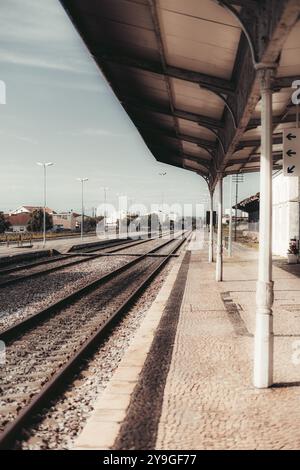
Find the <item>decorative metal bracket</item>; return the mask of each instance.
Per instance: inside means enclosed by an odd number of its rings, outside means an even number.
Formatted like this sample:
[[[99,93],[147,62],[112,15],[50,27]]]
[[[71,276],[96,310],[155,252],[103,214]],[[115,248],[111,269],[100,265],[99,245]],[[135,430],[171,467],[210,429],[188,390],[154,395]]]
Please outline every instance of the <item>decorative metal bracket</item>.
[[[226,154],[224,144],[217,130],[213,128],[202,124],[203,123],[198,123],[199,127],[203,127],[207,129],[213,133],[217,139],[220,144],[224,155]]]
[[[253,37],[251,32],[248,27],[245,23],[240,14],[232,5],[225,0],[215,0],[213,1],[222,7],[230,13],[238,22],[248,42],[251,54],[253,64],[254,68],[258,61],[258,53],[255,46],[255,41]]]
[[[229,103],[227,98],[222,94],[203,86],[204,85],[199,85],[201,89],[205,89],[213,93],[221,99],[225,105],[229,112],[232,118],[235,130],[236,128],[237,130],[237,122],[235,114],[233,109]],[[204,125],[203,127],[205,127]]]

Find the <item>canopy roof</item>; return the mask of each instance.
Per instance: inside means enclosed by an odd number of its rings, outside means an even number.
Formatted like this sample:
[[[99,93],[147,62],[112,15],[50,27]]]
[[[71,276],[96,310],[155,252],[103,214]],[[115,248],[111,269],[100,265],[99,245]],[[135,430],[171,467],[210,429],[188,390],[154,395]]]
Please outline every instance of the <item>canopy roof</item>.
[[[274,144],[273,148],[274,170],[282,167],[282,128],[293,126],[295,121],[295,109],[291,102],[292,82],[300,77],[300,0],[129,0],[60,0],[64,6],[95,60],[105,75],[117,96],[139,131],[148,147],[158,161],[184,168],[196,172],[204,177],[212,189],[216,183],[217,172],[221,170],[225,174],[258,171],[260,162],[260,81],[253,63],[279,63],[274,84]]]

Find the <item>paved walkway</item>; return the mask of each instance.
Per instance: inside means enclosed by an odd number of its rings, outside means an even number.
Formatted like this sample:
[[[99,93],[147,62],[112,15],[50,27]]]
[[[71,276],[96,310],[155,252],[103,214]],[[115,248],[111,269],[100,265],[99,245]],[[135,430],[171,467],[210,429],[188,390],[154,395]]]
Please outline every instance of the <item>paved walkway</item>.
[[[300,449],[300,266],[289,266],[282,261],[275,261],[282,267],[274,266],[275,292],[274,315],[275,337],[275,386],[265,390],[256,390],[252,384],[254,330],[255,322],[255,288],[257,276],[257,251],[235,244],[234,257],[229,260],[225,255],[224,282],[220,283],[215,282],[215,265],[207,263],[207,247],[193,241],[189,247],[191,251],[178,258],[159,294],[146,316],[114,376],[103,394],[97,400],[94,412],[75,444],[75,448],[94,449],[157,449],[168,450],[215,449]]]
[[[300,330],[300,280],[297,276],[274,266],[275,292],[274,314],[275,334],[275,382],[282,385],[265,390],[255,390],[252,385],[253,351],[253,337],[255,322],[255,286],[257,275],[256,251],[239,249],[233,259],[225,262],[225,281],[219,284],[214,281],[214,265],[207,264],[207,252],[192,252],[186,288],[181,311],[171,364],[164,393],[164,397],[156,444],[156,449],[300,449],[300,364],[293,363],[297,357],[294,349],[297,345],[300,357]]]

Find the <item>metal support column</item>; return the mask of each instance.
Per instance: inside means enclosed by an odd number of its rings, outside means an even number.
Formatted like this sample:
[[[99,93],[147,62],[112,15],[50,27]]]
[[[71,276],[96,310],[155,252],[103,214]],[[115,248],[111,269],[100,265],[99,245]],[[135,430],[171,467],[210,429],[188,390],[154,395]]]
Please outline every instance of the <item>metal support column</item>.
[[[239,181],[238,179],[238,175],[236,175],[236,184],[235,207],[235,229],[234,240],[236,243],[237,239],[237,231],[238,215],[238,211],[237,207],[238,203],[238,185]]]
[[[223,234],[222,227],[223,205],[223,176],[220,172],[218,175],[218,215],[217,238],[217,244],[216,267],[216,281],[221,282],[223,279]]]
[[[256,322],[255,343],[254,366],[254,386],[258,388],[265,388],[271,386],[273,382],[273,345],[274,341],[273,330],[273,316],[272,312],[273,296],[272,265],[272,152],[272,97],[271,82],[273,74],[273,68],[263,68],[259,71],[261,83],[262,106],[261,111],[261,152],[260,175],[260,220],[259,243],[259,265],[257,286],[256,293]]]
[[[230,193],[229,200],[230,198],[229,204],[229,208],[230,212],[229,217],[229,226],[228,245],[228,256],[231,257],[232,255],[232,174],[230,177]]]
[[[210,194],[210,219],[209,238],[209,263],[212,263],[214,260],[213,250],[214,244],[214,233],[213,214],[214,216],[213,207],[213,191],[211,191]]]

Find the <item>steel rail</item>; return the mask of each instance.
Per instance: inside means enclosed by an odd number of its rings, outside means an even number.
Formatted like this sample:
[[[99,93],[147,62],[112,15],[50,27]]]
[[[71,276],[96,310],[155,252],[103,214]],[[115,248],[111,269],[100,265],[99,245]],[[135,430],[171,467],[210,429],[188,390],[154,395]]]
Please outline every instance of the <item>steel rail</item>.
[[[58,310],[70,304],[86,295],[96,288],[108,281],[118,274],[122,273],[152,254],[176,240],[176,237],[169,240],[132,260],[117,268],[103,275],[99,278],[69,294],[54,302],[47,307],[22,320],[11,326],[1,331],[0,332],[0,340],[7,342],[11,340],[16,336],[26,331],[31,328],[36,324],[39,323],[53,314]]]
[[[2,269],[0,267],[0,276],[11,273],[17,272],[24,269],[35,267],[40,265],[44,265],[69,258],[81,256],[83,253],[81,252],[75,253],[77,252],[72,252],[64,254],[59,253],[50,257],[50,259],[46,257],[40,260],[27,263],[23,265],[19,265]],[[104,242],[99,242],[98,248],[93,247],[93,251],[97,251],[107,249],[111,247],[117,246],[132,242],[132,239],[128,238],[129,239],[123,239],[119,241],[113,240]],[[88,250],[84,252],[84,253],[88,254]]]
[[[15,420],[6,425],[3,431],[0,435],[0,450],[10,449],[26,423],[28,423],[33,415],[61,392],[62,388],[65,388],[76,369],[85,357],[89,355],[113,327],[120,319],[123,313],[130,307],[169,260],[174,253],[178,250],[187,239],[187,236],[183,236],[176,245],[159,263],[138,285],[133,292],[127,298],[102,325],[91,333],[90,337],[86,339],[82,345],[66,363],[60,368],[42,388],[38,394],[34,396],[30,403],[23,408]],[[154,250],[157,250],[162,248],[172,241],[177,241],[176,237]],[[137,259],[132,262],[128,263],[127,268],[137,263]],[[146,256],[142,255],[141,260]]]
[[[135,241],[131,242],[116,243],[113,245],[105,246],[94,249],[92,253],[85,252],[81,259],[73,261],[68,262],[57,266],[53,266],[42,270],[29,273],[2,281],[0,281],[0,288],[15,284],[26,280],[46,274],[52,273],[62,269],[90,261],[100,257],[105,256],[105,253],[114,253],[143,243],[152,241],[160,237],[155,237],[148,239]],[[56,261],[61,261],[66,259],[66,255],[60,258],[55,260],[51,260],[52,264]],[[74,257],[80,257],[80,253],[73,253],[68,256]],[[45,264],[51,262],[48,259],[46,263],[39,262],[32,267]],[[103,250],[109,250],[116,245],[118,248],[103,253]],[[27,270],[28,266],[26,266],[21,269]],[[101,250],[101,253],[96,253],[96,252]]]

